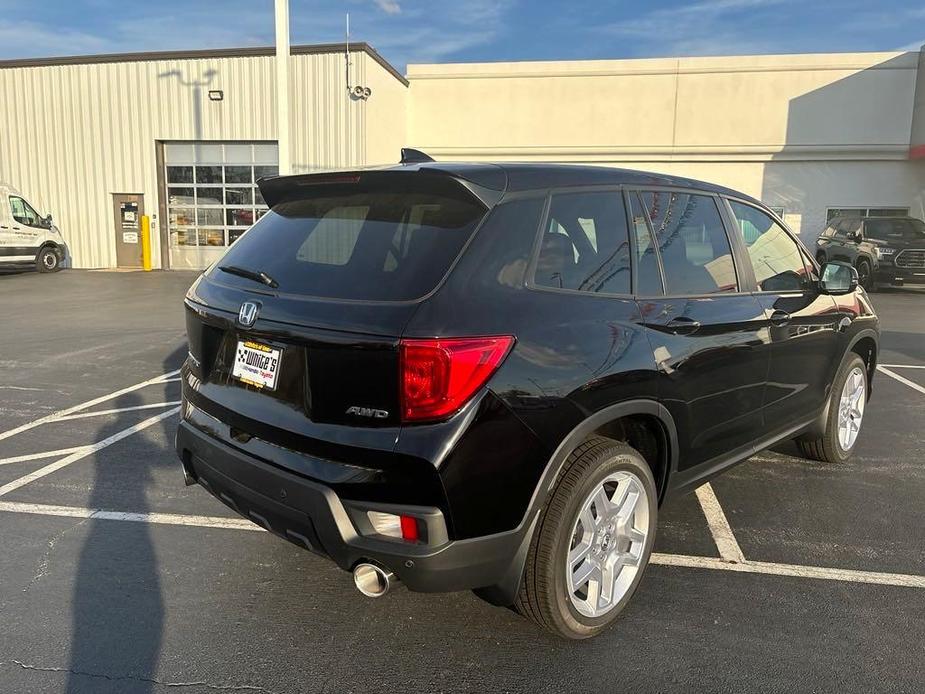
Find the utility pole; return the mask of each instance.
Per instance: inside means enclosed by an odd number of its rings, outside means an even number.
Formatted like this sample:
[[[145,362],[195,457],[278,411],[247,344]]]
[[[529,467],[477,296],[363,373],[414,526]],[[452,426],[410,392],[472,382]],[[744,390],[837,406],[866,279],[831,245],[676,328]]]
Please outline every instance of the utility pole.
[[[284,175],[292,173],[292,167],[290,145],[289,73],[290,51],[289,10],[289,0],[275,0],[276,73],[277,103],[277,119],[279,162],[279,174]]]

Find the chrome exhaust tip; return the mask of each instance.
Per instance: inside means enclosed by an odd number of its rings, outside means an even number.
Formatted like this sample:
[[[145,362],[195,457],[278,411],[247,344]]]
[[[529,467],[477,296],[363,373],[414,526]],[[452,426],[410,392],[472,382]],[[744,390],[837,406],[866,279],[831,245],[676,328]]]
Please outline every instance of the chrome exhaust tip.
[[[392,572],[370,563],[360,563],[353,569],[353,577],[356,588],[364,595],[371,598],[377,598],[385,595],[398,580]]]

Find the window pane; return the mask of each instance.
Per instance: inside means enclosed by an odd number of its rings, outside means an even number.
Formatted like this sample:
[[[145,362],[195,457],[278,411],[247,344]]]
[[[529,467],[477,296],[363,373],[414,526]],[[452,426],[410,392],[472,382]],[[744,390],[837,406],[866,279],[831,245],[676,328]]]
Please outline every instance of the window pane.
[[[168,204],[173,205],[194,205],[194,188],[190,187],[170,187],[168,190]]]
[[[252,183],[252,167],[248,166],[225,166],[225,179],[227,183]]]
[[[262,164],[278,164],[278,145],[274,143],[273,144],[268,143],[264,144],[254,144],[254,162]]]
[[[224,226],[223,209],[197,208],[197,219],[200,226]]]
[[[167,166],[167,183],[193,183],[193,167],[189,166]]]
[[[222,166],[197,166],[195,170],[196,182],[199,183],[222,183]]]
[[[907,216],[909,211],[908,208],[871,208],[868,212],[868,216]]]
[[[197,190],[197,205],[222,205],[223,191],[221,187],[210,187],[199,187]]]
[[[630,294],[630,256],[625,211],[621,194],[617,192],[563,194],[554,196],[550,210],[550,223],[542,240],[535,273],[535,284],[579,291]]]
[[[172,236],[174,239],[174,245],[181,246],[194,246],[198,245],[197,236],[197,232],[195,228],[180,228],[172,231]]]
[[[170,208],[168,216],[169,226],[171,229],[178,226],[193,226],[196,224],[195,213],[195,208],[178,207],[176,208]]]
[[[863,208],[827,208],[827,221],[830,221],[836,217],[843,217],[848,216],[857,217],[861,217],[866,215],[867,210]]]
[[[235,188],[225,188],[225,204],[230,205],[253,205],[253,188],[247,187],[237,187]]]
[[[227,230],[229,245],[238,239],[246,230],[245,228],[237,228],[235,229],[229,229]]]
[[[230,226],[251,226],[254,222],[254,214],[252,208],[234,208],[226,210],[226,223]]]
[[[646,218],[640,200],[634,192],[630,197],[636,248],[636,261],[637,293],[643,296],[661,295],[663,291],[657,258]]]
[[[777,291],[800,290],[808,288],[810,284],[799,246],[772,218],[757,208],[735,202],[730,202],[738,227],[746,246],[759,288],[763,291]]]
[[[266,205],[265,200],[259,188],[255,188],[254,195],[255,193],[255,200],[256,204],[261,205]]]
[[[250,164],[252,161],[252,145],[248,144],[226,144],[224,147],[224,162],[232,164]]]
[[[224,246],[224,229],[199,229],[199,246]]]
[[[278,175],[278,166],[258,166],[254,167],[254,179],[255,181],[265,177],[276,176]]]
[[[641,197],[648,212],[661,254],[668,294],[677,295],[691,295],[735,291],[737,287],[735,271],[730,248],[718,209],[712,197],[664,191],[643,193]]]

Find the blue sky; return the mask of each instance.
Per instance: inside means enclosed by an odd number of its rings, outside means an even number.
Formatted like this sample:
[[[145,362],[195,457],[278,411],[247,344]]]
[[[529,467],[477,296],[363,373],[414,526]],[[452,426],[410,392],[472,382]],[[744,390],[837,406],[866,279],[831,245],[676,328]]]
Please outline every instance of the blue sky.
[[[905,0],[795,0],[593,1],[554,2],[547,0],[346,0],[333,2],[290,0],[292,43],[342,42],[345,12],[350,12],[352,39],[369,42],[402,71],[408,62],[452,62],[602,58],[917,49],[925,40],[925,2]],[[266,45],[273,43],[273,0],[32,0],[0,0],[0,58],[28,57],[134,51]]]

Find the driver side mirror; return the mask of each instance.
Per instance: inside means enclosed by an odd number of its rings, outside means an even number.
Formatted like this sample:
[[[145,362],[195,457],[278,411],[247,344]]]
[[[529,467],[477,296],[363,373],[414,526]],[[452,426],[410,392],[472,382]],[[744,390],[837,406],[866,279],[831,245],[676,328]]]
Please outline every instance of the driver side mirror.
[[[53,224],[52,214],[48,214],[42,221],[43,225],[47,228],[51,228]]]
[[[822,268],[822,274],[820,282],[820,289],[824,294],[835,295],[840,295],[852,293],[857,289],[859,282],[858,272],[854,267],[848,264],[837,262],[828,262]]]

